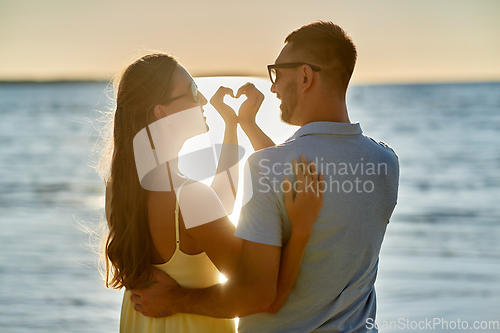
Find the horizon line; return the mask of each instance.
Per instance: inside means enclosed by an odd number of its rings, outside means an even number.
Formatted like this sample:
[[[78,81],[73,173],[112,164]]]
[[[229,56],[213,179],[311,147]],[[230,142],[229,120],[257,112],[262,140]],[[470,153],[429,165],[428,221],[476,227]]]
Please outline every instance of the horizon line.
[[[423,80],[393,81],[369,81],[351,82],[349,86],[360,85],[410,85],[443,84],[466,84],[495,83],[500,83],[500,78],[495,79],[487,79],[441,80],[437,80],[421,81]],[[71,79],[67,78],[54,78],[52,79],[0,79],[0,84],[59,84],[66,83],[70,84],[75,83],[109,83],[113,82],[113,78],[108,79],[102,78],[75,78]],[[265,78],[268,76],[245,73],[238,74],[228,73],[217,73],[209,74],[205,74],[193,76],[195,78],[220,77],[242,77]]]

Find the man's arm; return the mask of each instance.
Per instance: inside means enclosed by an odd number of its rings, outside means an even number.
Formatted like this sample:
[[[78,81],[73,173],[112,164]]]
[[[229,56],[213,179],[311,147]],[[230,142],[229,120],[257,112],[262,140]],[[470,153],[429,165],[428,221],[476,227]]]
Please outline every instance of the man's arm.
[[[177,305],[176,312],[199,314],[213,317],[224,318],[242,317],[252,314],[266,311],[275,298],[281,251],[281,247],[262,244],[243,240],[242,259],[239,271],[235,278],[230,279],[224,283],[209,288],[198,290],[181,289]]]
[[[261,129],[254,121],[252,122],[240,122],[241,127],[248,137],[255,151],[256,151],[270,147],[275,146],[275,144]]]
[[[131,299],[134,304],[134,309],[149,317],[160,317],[169,316],[178,313],[190,313],[219,318],[228,318],[241,317],[256,313],[265,312],[273,302],[276,296],[277,282],[280,263],[281,247],[252,242],[243,240],[241,263],[237,275],[222,284],[218,284],[208,288],[200,289],[182,289],[168,275],[156,269],[153,274],[157,282],[148,288],[141,290],[133,290]]]
[[[235,98],[238,98],[242,95],[246,95],[247,99],[240,107],[238,116],[239,124],[250,140],[255,151],[267,148],[275,145],[271,138],[266,135],[256,123],[256,115],[264,99],[264,95],[251,83],[248,83],[241,87],[240,87]]]

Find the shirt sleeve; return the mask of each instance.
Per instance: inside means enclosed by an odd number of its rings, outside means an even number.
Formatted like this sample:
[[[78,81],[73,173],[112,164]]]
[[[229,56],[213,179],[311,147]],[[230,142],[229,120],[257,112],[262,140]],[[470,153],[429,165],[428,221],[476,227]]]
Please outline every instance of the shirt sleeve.
[[[249,241],[276,246],[282,246],[282,222],[280,205],[277,197],[279,185],[276,180],[271,181],[272,176],[264,172],[259,166],[261,161],[269,161],[261,151],[250,156],[245,165],[244,180],[244,187],[243,204],[235,234],[235,236]]]

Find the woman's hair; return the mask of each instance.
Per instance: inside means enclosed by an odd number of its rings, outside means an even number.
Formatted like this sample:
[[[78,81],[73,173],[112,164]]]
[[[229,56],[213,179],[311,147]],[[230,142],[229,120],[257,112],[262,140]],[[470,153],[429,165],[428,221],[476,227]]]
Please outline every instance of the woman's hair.
[[[105,279],[106,287],[118,289],[125,287],[129,289],[145,286],[150,280],[150,259],[152,243],[149,230],[147,203],[147,191],[141,187],[136,168],[133,147],[133,139],[138,132],[154,120],[153,111],[155,105],[162,104],[168,99],[172,89],[172,75],[178,64],[174,58],[166,54],[156,53],[144,56],[128,66],[120,76],[116,97],[117,107],[114,115],[112,140],[108,149],[108,154],[111,158],[109,172],[103,176],[106,186],[106,215],[109,232],[105,241],[104,251],[105,259]]]

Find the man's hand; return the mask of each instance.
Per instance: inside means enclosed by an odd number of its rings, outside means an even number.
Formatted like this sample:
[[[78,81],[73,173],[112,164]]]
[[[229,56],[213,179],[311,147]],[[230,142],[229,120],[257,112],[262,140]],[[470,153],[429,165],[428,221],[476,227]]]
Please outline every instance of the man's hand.
[[[172,278],[162,271],[153,267],[152,268],[152,274],[155,280],[150,286],[144,289],[130,290],[131,294],[131,301],[135,310],[142,313],[145,316],[157,318],[170,316],[176,313],[174,306],[176,301],[174,295],[176,291],[180,290],[179,286]]]
[[[238,118],[240,125],[244,126],[248,124],[254,124],[256,115],[264,99],[264,95],[251,83],[249,82],[238,89],[237,93],[235,98],[239,98],[241,95],[245,95],[247,98],[241,105],[238,114]]]

